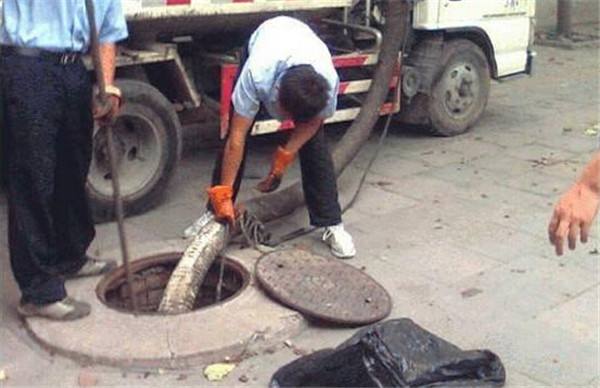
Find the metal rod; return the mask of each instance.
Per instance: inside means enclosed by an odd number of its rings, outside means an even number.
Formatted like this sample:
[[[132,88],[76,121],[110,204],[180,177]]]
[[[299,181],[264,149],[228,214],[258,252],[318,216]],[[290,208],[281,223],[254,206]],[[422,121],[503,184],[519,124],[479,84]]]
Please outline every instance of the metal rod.
[[[216,303],[220,302],[222,295],[222,289],[224,273],[224,264],[225,260],[222,256],[219,260],[220,262],[219,277],[216,289]]]
[[[351,9],[350,7],[345,7],[343,11],[343,17],[342,21],[344,24],[348,24],[349,22],[350,13]],[[344,35],[348,35],[348,33],[347,29],[344,29],[343,32]]]
[[[123,262],[125,268],[127,284],[130,296],[131,308],[134,314],[138,311],[137,299],[133,287],[133,276],[130,265],[129,254],[124,222],[123,204],[120,190],[118,170],[114,146],[113,129],[112,125],[107,125],[99,129],[106,131],[109,160],[114,203]],[[86,0],[86,7],[87,15],[90,31],[90,50],[94,66],[98,88],[98,96],[99,102],[104,109],[108,103],[108,99],[105,89],[106,86],[101,61],[98,34],[95,18],[94,6],[92,0]]]

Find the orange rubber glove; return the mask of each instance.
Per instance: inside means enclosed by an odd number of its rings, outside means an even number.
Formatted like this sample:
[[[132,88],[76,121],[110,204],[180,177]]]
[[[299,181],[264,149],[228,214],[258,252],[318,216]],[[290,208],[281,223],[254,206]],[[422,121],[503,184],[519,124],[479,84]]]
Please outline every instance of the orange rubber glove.
[[[215,215],[216,219],[227,222],[231,226],[233,227],[235,223],[235,213],[232,199],[233,197],[233,189],[231,186],[221,185],[211,187],[207,190]]]
[[[279,186],[286,170],[293,161],[295,157],[295,153],[289,152],[279,145],[274,155],[271,170],[268,176],[258,184],[257,189],[262,192],[267,193],[276,190]]]

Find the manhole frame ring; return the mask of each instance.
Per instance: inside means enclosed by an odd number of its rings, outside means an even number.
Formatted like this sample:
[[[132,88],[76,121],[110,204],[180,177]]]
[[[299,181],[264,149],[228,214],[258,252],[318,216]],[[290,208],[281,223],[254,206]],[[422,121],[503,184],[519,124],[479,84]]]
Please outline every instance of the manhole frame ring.
[[[145,316],[162,316],[188,314],[218,306],[228,302],[240,296],[251,284],[252,275],[248,269],[236,261],[220,255],[217,260],[225,260],[225,266],[232,268],[242,277],[242,286],[233,294],[229,297],[217,303],[213,303],[190,311],[176,314],[168,314],[157,312],[150,312],[144,311],[135,313],[131,310],[117,307],[108,303],[105,297],[110,285],[118,279],[126,276],[124,265],[119,266],[110,272],[104,275],[98,283],[95,289],[96,296],[101,303],[110,310],[125,314]],[[145,256],[135,260],[130,263],[130,267],[133,274],[146,269],[163,264],[177,263],[183,254],[183,252],[177,251],[168,252]]]

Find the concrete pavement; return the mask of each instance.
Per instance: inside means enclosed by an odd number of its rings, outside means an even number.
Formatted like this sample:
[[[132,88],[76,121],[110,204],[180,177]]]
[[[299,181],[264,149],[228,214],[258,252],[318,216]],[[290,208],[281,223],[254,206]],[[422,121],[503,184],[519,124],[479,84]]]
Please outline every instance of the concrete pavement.
[[[454,138],[434,138],[406,130],[395,124],[355,206],[345,214],[345,223],[354,236],[359,254],[349,263],[365,269],[389,291],[395,301],[391,317],[407,317],[462,348],[487,348],[499,354],[507,369],[508,386],[599,386],[599,280],[598,227],[591,242],[558,259],[546,240],[546,227],[555,200],[570,185],[597,145],[597,138],[585,134],[585,130],[597,124],[599,103],[598,49],[584,49],[573,51],[539,47],[535,76],[493,85],[489,106],[480,123],[470,133]],[[98,385],[139,385],[162,386],[210,385],[201,374],[203,365],[183,370],[128,370],[84,365],[47,353],[28,337],[14,311],[19,296],[10,272],[6,247],[6,199],[0,194],[0,278],[2,282],[0,368],[9,376],[0,386],[77,385],[80,377],[92,376]],[[214,151],[204,150],[187,154],[162,206],[146,214],[128,219],[127,226],[132,245],[142,246],[144,242],[177,238],[185,226],[201,213]],[[290,341],[241,363],[219,386],[265,386],[274,371],[303,352],[336,345],[351,335],[355,330],[312,326]],[[250,189],[267,170],[272,145],[261,142],[252,150],[243,197],[254,195]],[[342,193],[342,203],[348,200],[376,143],[374,137],[340,179],[350,186]],[[102,256],[117,246],[115,225],[101,225],[91,251]],[[284,233],[308,223],[304,209],[269,226],[274,233]],[[320,235],[315,233],[290,243],[326,255],[328,250],[318,242]],[[298,176],[297,165],[290,175]]]

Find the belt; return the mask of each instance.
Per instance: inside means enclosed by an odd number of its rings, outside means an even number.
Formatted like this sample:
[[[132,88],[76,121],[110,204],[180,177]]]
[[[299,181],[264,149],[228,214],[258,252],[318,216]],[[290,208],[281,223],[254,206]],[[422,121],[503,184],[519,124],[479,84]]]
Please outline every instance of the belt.
[[[78,52],[54,52],[42,49],[26,47],[8,46],[0,46],[0,52],[2,56],[9,56],[14,55],[39,58],[51,62],[63,65],[71,64],[81,60],[82,54]]]

